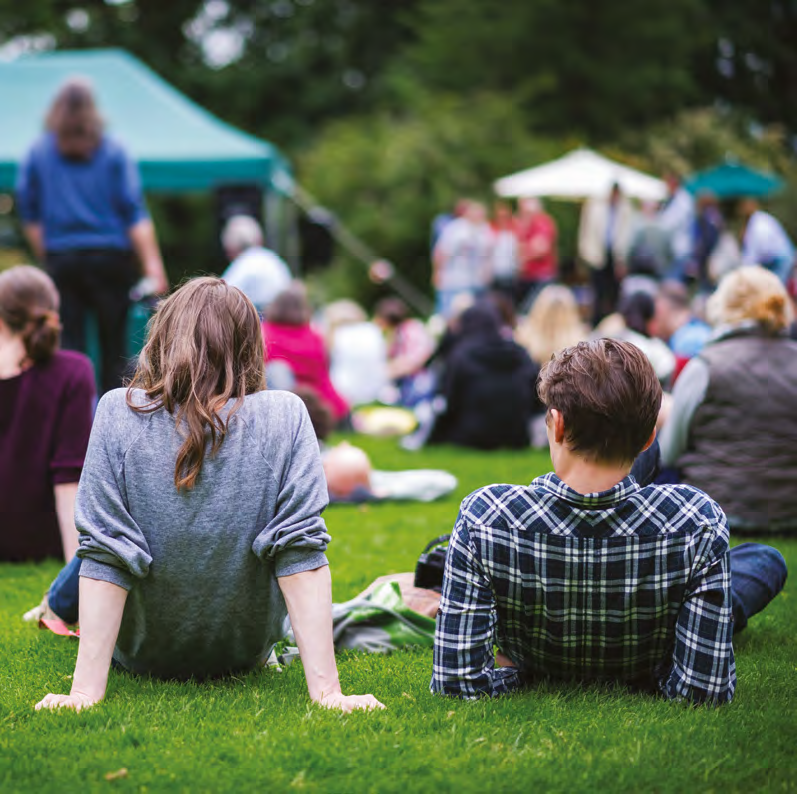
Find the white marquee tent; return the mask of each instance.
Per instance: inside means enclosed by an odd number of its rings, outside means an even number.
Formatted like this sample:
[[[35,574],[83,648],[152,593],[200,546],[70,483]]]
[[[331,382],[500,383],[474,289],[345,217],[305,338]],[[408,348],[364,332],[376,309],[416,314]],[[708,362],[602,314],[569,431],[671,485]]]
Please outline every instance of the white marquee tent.
[[[579,148],[560,158],[543,165],[516,173],[498,180],[494,184],[495,193],[503,197],[546,197],[575,200],[607,196],[613,183],[618,183],[627,196],[644,200],[658,201],[666,198],[667,190],[663,181],[604,157],[589,149]]]

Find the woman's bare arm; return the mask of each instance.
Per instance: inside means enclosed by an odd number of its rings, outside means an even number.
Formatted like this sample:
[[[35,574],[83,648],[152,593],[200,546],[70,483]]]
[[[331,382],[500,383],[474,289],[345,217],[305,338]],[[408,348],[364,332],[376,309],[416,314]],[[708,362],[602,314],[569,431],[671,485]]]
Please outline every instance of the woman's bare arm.
[[[77,660],[70,695],[47,694],[36,706],[36,710],[66,707],[78,710],[93,705],[102,699],[105,694],[110,665],[124,610],[128,590],[108,582],[80,577],[80,604],[79,611],[81,635]]]
[[[27,223],[23,225],[23,233],[36,259],[40,262],[44,261],[45,252],[44,247],[43,226],[39,223]]]
[[[312,700],[327,708],[339,709],[347,713],[355,709],[385,708],[372,694],[346,696],[342,694],[335,659],[332,633],[331,592],[331,577],[328,565],[316,569],[278,578],[286,604],[304,668],[309,693]]]
[[[79,537],[75,524],[74,512],[78,483],[63,483],[54,486],[54,495],[58,522],[65,562],[69,563],[76,553],[79,543]]]
[[[134,250],[142,265],[144,276],[153,280],[155,285],[155,291],[160,294],[168,291],[169,286],[158,243],[154,225],[149,218],[144,218],[128,229],[128,235]]]

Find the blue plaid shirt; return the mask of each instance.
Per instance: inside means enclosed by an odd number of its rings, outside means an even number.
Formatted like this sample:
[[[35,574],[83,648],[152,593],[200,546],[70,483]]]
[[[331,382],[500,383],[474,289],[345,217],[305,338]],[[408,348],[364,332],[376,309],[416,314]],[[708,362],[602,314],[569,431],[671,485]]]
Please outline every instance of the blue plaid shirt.
[[[551,473],[533,481],[530,486],[494,485],[479,489],[464,500],[450,540],[435,638],[431,691],[466,698],[507,693],[540,676],[593,681],[614,681],[657,693],[669,699],[719,703],[731,701],[735,687],[728,526],[721,508],[704,493],[686,485],[640,487],[630,475],[606,492],[581,495]],[[496,645],[517,667],[495,668],[494,649]]]

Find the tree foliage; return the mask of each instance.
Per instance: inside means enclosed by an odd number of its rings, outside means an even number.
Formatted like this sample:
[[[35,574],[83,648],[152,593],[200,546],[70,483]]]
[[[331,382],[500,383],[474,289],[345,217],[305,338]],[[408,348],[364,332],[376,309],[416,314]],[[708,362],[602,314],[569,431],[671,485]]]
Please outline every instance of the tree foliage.
[[[228,121],[293,151],[311,139],[325,121],[349,113],[364,112],[378,100],[384,68],[411,34],[402,20],[416,0],[272,0],[116,0],[39,0],[21,5],[17,0],[0,0],[0,44],[17,36],[47,35],[58,49],[119,46],[132,52],[187,94]]]
[[[511,98],[500,94],[481,94],[466,98],[449,95],[418,94],[412,108],[399,113],[385,111],[367,117],[341,121],[330,126],[298,164],[306,186],[322,203],[334,209],[342,221],[371,245],[376,253],[393,261],[402,273],[420,288],[428,291],[430,274],[429,237],[431,219],[439,213],[450,212],[457,198],[465,196],[489,201],[492,181],[507,173],[559,155],[572,142],[541,140],[528,134],[522,117]],[[366,297],[369,289],[365,283],[360,297]]]
[[[567,0],[509,0],[475,3],[465,0],[432,0],[419,6],[413,20],[418,39],[409,49],[409,65],[421,80],[433,87],[460,92],[476,90],[511,90],[521,105],[530,125],[540,131],[557,134],[574,132],[596,141],[611,139],[629,125],[640,126],[665,117],[700,96],[691,70],[692,59],[705,41],[702,0],[649,0],[644,3],[630,3],[625,0]]]
[[[711,36],[710,46],[703,51],[696,64],[695,72],[707,98],[719,97],[727,106],[746,112],[761,123],[778,123],[793,136],[797,136],[797,4],[792,0],[704,0]]]

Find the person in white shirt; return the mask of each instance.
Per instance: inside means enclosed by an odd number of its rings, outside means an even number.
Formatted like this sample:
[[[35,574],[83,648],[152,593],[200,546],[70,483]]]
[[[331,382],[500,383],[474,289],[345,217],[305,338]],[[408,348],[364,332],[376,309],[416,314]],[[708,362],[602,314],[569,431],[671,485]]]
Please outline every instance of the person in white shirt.
[[[775,273],[785,285],[791,275],[795,264],[795,249],[788,235],[778,220],[770,214],[761,210],[757,201],[749,197],[740,203],[740,214],[746,221],[742,242],[742,259],[744,265],[759,265]]]
[[[691,257],[693,252],[693,231],[695,216],[695,199],[684,186],[679,176],[673,172],[668,172],[664,177],[667,184],[669,195],[659,212],[658,218],[661,229],[668,235],[672,259],[670,271],[667,277],[677,280],[682,280],[684,267]]]
[[[487,221],[486,208],[480,202],[468,201],[463,215],[447,224],[435,246],[433,256],[433,283],[437,296],[436,312],[446,318],[450,317],[453,305],[459,296],[464,294],[476,298],[488,288],[493,276],[494,235]]]
[[[376,401],[389,382],[387,363],[387,346],[380,328],[369,320],[363,308],[353,301],[344,299],[329,304],[323,312],[324,333],[330,362],[330,378],[336,390],[352,408]]]
[[[626,271],[626,260],[635,223],[634,211],[618,184],[613,184],[606,198],[591,197],[583,205],[580,220],[578,242],[579,257],[589,267],[593,294],[593,325],[598,325],[602,319],[615,311],[619,295],[619,284]]]
[[[287,265],[277,254],[263,246],[263,234],[259,223],[253,217],[242,215],[235,215],[228,220],[222,232],[222,244],[231,263],[221,276],[225,282],[240,289],[251,300],[262,315],[267,307],[279,293],[288,288],[292,279],[291,273]]]

